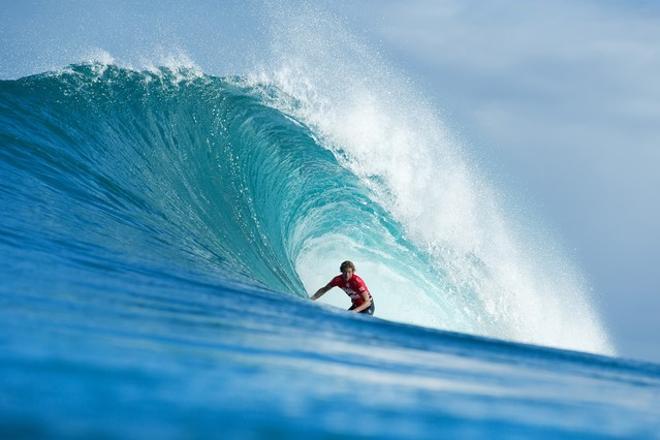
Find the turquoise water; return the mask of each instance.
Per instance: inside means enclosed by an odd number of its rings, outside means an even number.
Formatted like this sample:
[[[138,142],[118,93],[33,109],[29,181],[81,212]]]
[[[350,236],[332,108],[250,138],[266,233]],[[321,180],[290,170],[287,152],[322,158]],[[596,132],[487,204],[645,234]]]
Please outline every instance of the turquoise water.
[[[3,330],[0,339],[0,433],[5,437],[294,437],[436,438],[443,435],[527,437],[660,437],[660,366],[597,355],[504,341],[524,320],[494,311],[474,287],[490,273],[487,261],[474,254],[459,258],[476,282],[458,281],[451,267],[415,240],[406,218],[385,208],[390,180],[374,173],[363,177],[348,165],[355,152],[325,142],[318,127],[298,110],[305,105],[273,85],[170,69],[140,72],[111,65],[89,64],[0,83],[0,296]],[[370,285],[378,308],[375,318],[352,315],[330,305],[307,302],[307,292],[319,287],[313,271],[321,280],[335,275],[339,255],[357,255],[358,269]],[[567,332],[569,345],[582,343],[579,333]],[[414,282],[420,292],[394,289]],[[416,323],[416,314],[432,317]]]

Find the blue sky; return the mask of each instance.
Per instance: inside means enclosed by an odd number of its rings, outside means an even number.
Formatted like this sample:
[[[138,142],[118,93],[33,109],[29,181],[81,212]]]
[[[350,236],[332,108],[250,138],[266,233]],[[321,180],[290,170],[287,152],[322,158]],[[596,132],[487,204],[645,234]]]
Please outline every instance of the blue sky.
[[[660,8],[649,2],[581,1],[451,1],[414,0],[405,2],[367,0],[352,2],[322,2],[322,6],[335,12],[361,38],[399,69],[438,106],[451,129],[496,183],[506,188],[559,236],[592,285],[603,317],[621,355],[660,361],[660,270],[660,195],[660,33]],[[0,78],[13,78],[58,67],[87,58],[102,49],[123,61],[139,64],[159,53],[184,52],[207,72],[218,74],[243,73],[268,49],[260,2],[30,1],[6,3],[0,22]]]

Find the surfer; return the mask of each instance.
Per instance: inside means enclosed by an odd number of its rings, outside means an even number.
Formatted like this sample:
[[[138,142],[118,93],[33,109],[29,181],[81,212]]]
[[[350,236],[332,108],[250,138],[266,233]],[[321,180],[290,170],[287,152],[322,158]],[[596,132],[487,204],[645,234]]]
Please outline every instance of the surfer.
[[[333,287],[340,287],[351,299],[352,305],[348,310],[359,313],[363,313],[373,315],[375,308],[372,296],[363,280],[355,272],[355,265],[350,261],[344,261],[340,266],[341,274],[335,277],[325,286],[319,289],[310,299],[315,300],[319,298]]]

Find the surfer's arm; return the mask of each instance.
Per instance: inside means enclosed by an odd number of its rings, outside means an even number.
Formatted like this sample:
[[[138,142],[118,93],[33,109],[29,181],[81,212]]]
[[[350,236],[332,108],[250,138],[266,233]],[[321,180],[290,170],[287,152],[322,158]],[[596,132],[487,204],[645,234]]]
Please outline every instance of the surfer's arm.
[[[312,301],[313,300],[315,300],[319,298],[333,287],[333,286],[329,284],[321,288],[311,296]]]
[[[370,307],[371,303],[370,294],[368,290],[366,290],[362,292],[361,291],[361,295],[364,300],[364,302],[359,306],[351,310],[354,312],[358,313]]]

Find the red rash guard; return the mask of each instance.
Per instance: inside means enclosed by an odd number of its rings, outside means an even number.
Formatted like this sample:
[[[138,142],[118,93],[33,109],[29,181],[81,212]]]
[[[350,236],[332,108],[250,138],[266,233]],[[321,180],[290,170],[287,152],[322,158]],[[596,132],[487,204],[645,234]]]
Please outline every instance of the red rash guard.
[[[328,286],[336,287],[340,287],[351,299],[353,306],[359,306],[365,302],[361,294],[366,291],[369,291],[364,281],[360,277],[355,274],[353,274],[351,278],[346,282],[341,275],[334,277],[328,284]],[[370,292],[368,297],[372,300]]]

